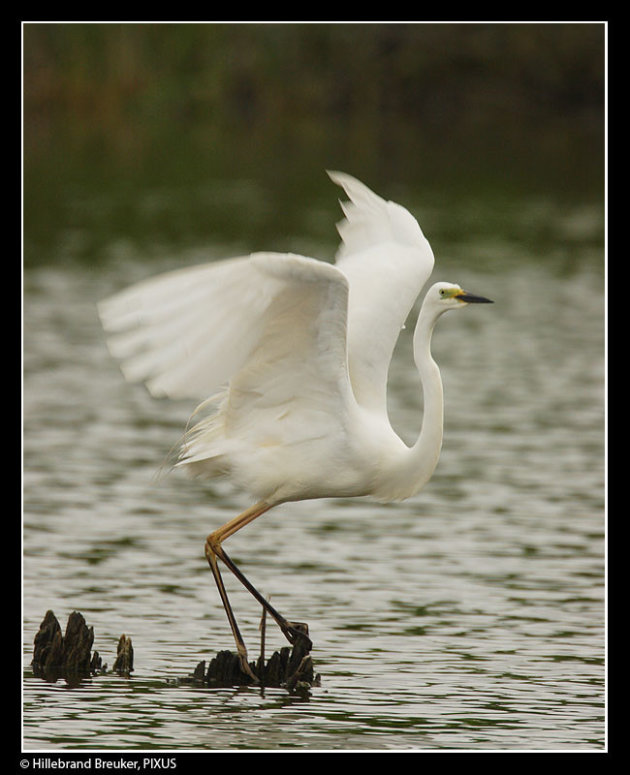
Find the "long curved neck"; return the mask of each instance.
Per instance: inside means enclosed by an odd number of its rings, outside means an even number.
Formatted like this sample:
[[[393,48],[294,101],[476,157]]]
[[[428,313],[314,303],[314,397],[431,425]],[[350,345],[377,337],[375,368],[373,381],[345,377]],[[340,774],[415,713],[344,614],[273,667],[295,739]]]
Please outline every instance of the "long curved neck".
[[[420,433],[408,456],[408,469],[410,476],[415,483],[414,493],[419,491],[431,477],[437,465],[441,450],[443,434],[443,389],[440,371],[431,354],[431,340],[434,327],[440,313],[433,307],[425,305],[421,309],[414,334],[413,346],[415,363],[419,372],[423,391],[424,405],[423,419]]]

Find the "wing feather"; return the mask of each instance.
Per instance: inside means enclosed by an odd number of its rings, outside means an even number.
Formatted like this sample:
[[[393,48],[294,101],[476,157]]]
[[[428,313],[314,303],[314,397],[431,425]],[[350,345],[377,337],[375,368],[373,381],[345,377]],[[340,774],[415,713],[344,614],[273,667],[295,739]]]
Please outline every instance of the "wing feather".
[[[426,241],[418,223],[408,210],[394,202],[384,200],[359,181],[348,174],[329,170],[328,174],[332,181],[343,188],[349,197],[349,201],[340,203],[345,217],[336,225],[342,241],[337,254],[337,264],[342,263],[342,259],[346,256],[359,253],[376,245],[390,243],[425,249]]]
[[[287,413],[293,400],[309,398],[311,405],[352,400],[347,368],[347,324],[348,285],[346,277],[334,266],[318,260],[290,254],[258,253],[249,256],[166,273],[127,289],[98,305],[111,353],[119,359],[127,380],[145,382],[152,395],[180,398],[210,399],[229,382],[229,420],[233,426],[245,422],[257,425],[256,413],[272,406]]]
[[[264,456],[266,449],[284,450],[290,461],[290,449],[343,433],[343,421],[354,404],[347,368],[346,333],[348,286],[345,276],[333,265],[296,255],[262,253],[253,255],[251,261],[266,283],[276,282],[275,291],[268,306],[258,322],[258,338],[243,367],[232,376],[218,411],[203,419],[187,434],[181,454],[181,464],[191,466],[191,470],[204,473],[226,459],[231,467],[251,455]],[[275,476],[283,478],[275,458]]]
[[[336,265],[348,279],[350,287],[348,309],[348,358],[353,391],[358,402],[369,409],[383,413],[387,412],[387,378],[393,351],[401,329],[433,268],[434,258],[431,248],[415,218],[403,207],[393,202],[382,199],[363,184],[345,173],[329,172],[331,179],[345,190],[350,200],[341,204],[346,217],[336,225],[342,240],[336,258]]]
[[[388,368],[398,335],[415,301],[432,270],[434,260],[431,249],[414,217],[401,206],[383,199],[351,176],[331,171],[330,178],[344,189],[350,201],[342,203],[345,217],[337,226],[342,239],[335,267],[309,258],[266,253],[216,262],[166,273],[134,286],[99,304],[99,311],[112,354],[120,361],[123,372],[130,381],[144,382],[153,396],[204,399],[215,393],[249,362],[266,330],[266,348],[272,348],[270,331],[280,332],[281,324],[272,325],[270,309],[287,325],[291,325],[288,313],[282,314],[279,298],[295,313],[296,290],[310,300],[310,320],[323,322],[330,298],[345,305],[343,323],[343,353],[332,348],[338,363],[347,361],[354,395],[361,405],[385,413]],[[277,337],[281,343],[290,341],[285,330]],[[282,356],[288,364],[289,353],[285,346]],[[316,310],[316,304],[324,304],[324,309]]]
[[[152,394],[161,397],[202,399],[216,391],[243,365],[257,340],[259,318],[264,312],[274,291],[273,282],[266,285],[248,256],[168,272],[128,288],[99,304],[99,314],[108,338],[108,346],[113,356],[120,360],[123,373],[129,381],[145,383]]]

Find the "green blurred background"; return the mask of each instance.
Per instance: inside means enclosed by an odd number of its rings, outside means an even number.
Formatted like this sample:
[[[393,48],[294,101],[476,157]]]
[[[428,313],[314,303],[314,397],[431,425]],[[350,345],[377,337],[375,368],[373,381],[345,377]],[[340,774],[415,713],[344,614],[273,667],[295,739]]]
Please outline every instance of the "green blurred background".
[[[426,232],[435,211],[441,213],[440,228],[462,229],[457,209],[470,213],[475,202],[488,230],[500,229],[502,208],[519,209],[525,198],[553,207],[603,204],[605,151],[605,26],[600,23],[359,24],[85,23],[26,23],[23,28],[25,265],[64,261],[102,262],[126,250],[142,256],[210,242],[228,249],[290,249],[308,252],[313,243],[329,243],[334,253],[337,191],[323,174],[326,168],[341,169],[362,179],[374,189],[413,208]]]

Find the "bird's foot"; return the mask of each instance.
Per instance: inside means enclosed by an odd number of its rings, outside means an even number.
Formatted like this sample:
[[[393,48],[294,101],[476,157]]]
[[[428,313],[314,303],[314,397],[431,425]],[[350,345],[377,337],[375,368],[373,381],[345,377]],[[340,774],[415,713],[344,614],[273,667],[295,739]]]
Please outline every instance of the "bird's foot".
[[[255,674],[252,669],[248,661],[247,652],[244,647],[237,645],[238,654],[242,671],[251,678],[256,685],[260,683],[259,678]]]
[[[281,626],[282,631],[291,644],[294,645],[300,641],[305,648],[306,651],[310,651],[312,647],[312,642],[309,637],[309,629],[306,623],[286,621],[283,627]]]

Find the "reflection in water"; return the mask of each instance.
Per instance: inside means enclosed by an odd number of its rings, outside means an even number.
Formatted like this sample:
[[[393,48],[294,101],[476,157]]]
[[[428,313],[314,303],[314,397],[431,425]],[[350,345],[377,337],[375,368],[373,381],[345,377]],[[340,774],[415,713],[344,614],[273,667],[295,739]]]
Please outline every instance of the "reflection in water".
[[[71,690],[25,675],[24,738],[26,748],[360,749],[575,749],[604,745],[603,282],[597,243],[600,227],[590,210],[553,224],[580,239],[551,239],[545,220],[536,252],[512,236],[459,243],[439,231],[434,276],[481,290],[496,301],[492,316],[453,315],[435,334],[434,351],[444,377],[446,413],[444,451],[433,481],[422,493],[404,504],[384,506],[348,499],[283,505],[256,522],[231,546],[234,559],[283,613],[310,623],[321,686],[305,701],[274,691],[210,691],[168,684],[232,643],[203,555],[204,536],[247,504],[228,484],[191,482],[175,474],[155,477],[193,408],[186,402],[159,402],[124,382],[105,349],[94,303],[114,289],[163,268],[127,260],[99,269],[74,267],[30,269],[25,276],[24,425],[24,568],[25,666],[30,663],[32,638],[49,607],[63,620],[72,609],[81,610],[96,632],[95,646],[110,665],[121,631],[133,637],[137,668],[131,681],[105,675]],[[421,422],[422,395],[411,362],[411,325],[403,332],[391,373],[391,416],[401,435],[412,440]],[[256,643],[259,614],[247,592],[230,589],[247,641]],[[204,259],[196,250],[180,259],[169,257],[170,266]],[[284,644],[270,625],[268,651]],[[597,224],[594,239],[584,241],[589,220]]]

